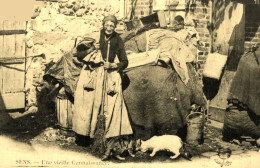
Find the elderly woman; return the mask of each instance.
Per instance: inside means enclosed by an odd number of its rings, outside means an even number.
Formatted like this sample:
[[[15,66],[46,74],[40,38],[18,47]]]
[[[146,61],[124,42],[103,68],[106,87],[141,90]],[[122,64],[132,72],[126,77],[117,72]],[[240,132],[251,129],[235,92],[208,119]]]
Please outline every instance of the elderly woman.
[[[95,133],[97,129],[97,124],[98,116],[103,113],[105,117],[105,138],[110,138],[119,136],[132,134],[132,131],[122,93],[122,87],[120,74],[128,65],[128,61],[124,47],[123,41],[115,31],[117,20],[115,16],[106,16],[103,21],[103,28],[98,36],[99,39],[93,40],[94,41],[89,40],[90,44],[97,42],[95,45],[97,49],[92,52],[85,52],[86,56],[81,59],[85,64],[81,72],[74,97],[74,112],[72,117],[73,127],[72,129],[77,133],[78,137],[86,137],[90,139],[94,138]],[[81,139],[76,139],[79,144]],[[84,143],[89,143],[85,141]]]

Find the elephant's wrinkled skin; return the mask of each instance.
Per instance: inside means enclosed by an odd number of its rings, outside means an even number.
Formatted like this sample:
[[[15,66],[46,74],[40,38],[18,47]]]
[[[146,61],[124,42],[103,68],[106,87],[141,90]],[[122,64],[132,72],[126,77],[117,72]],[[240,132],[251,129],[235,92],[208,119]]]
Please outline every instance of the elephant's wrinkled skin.
[[[194,103],[200,105],[204,105],[202,87],[199,83],[194,69],[191,64],[187,64],[189,69],[190,81],[186,87],[175,71],[171,69],[157,66],[148,65],[136,68],[127,72],[125,77],[122,78],[125,84],[128,78],[130,80],[130,84],[123,92],[134,132],[134,138],[146,140],[155,135],[172,134],[176,134],[180,128],[183,128],[186,124],[186,117],[190,111],[190,106]]]

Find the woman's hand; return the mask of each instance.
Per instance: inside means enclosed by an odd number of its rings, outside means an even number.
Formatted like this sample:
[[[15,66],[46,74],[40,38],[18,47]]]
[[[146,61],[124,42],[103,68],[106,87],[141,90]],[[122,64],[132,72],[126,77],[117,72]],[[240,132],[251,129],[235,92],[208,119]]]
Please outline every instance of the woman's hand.
[[[94,43],[95,48],[96,50],[100,49],[100,44],[98,43]]]
[[[114,63],[104,62],[104,66],[105,70],[112,69],[117,69],[118,67],[116,63]]]

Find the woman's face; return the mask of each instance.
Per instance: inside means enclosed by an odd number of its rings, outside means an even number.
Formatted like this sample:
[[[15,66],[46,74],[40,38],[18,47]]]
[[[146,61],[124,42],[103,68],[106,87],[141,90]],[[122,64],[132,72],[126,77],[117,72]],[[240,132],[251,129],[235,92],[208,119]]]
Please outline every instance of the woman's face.
[[[114,22],[108,21],[107,20],[104,24],[105,33],[108,34],[112,34],[113,33],[115,29],[115,25]]]

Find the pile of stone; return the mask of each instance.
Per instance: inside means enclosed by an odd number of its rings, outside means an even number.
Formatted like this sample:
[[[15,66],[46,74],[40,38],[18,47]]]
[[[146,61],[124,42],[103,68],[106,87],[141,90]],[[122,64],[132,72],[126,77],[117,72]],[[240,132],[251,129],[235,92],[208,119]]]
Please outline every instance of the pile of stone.
[[[49,142],[53,142],[57,143],[62,146],[64,145],[68,145],[75,144],[75,137],[68,137],[61,134],[60,129],[55,129],[51,127],[50,127],[48,128],[47,128],[39,135],[33,139],[31,140],[34,142],[44,142],[48,141]]]
[[[99,6],[97,3],[97,1],[81,0],[59,0],[59,12],[65,15],[74,16],[76,16],[80,17],[85,15],[89,16],[93,15],[100,16],[104,16],[110,14],[116,14],[118,13],[118,9],[117,11],[113,10],[112,9],[110,5]]]

